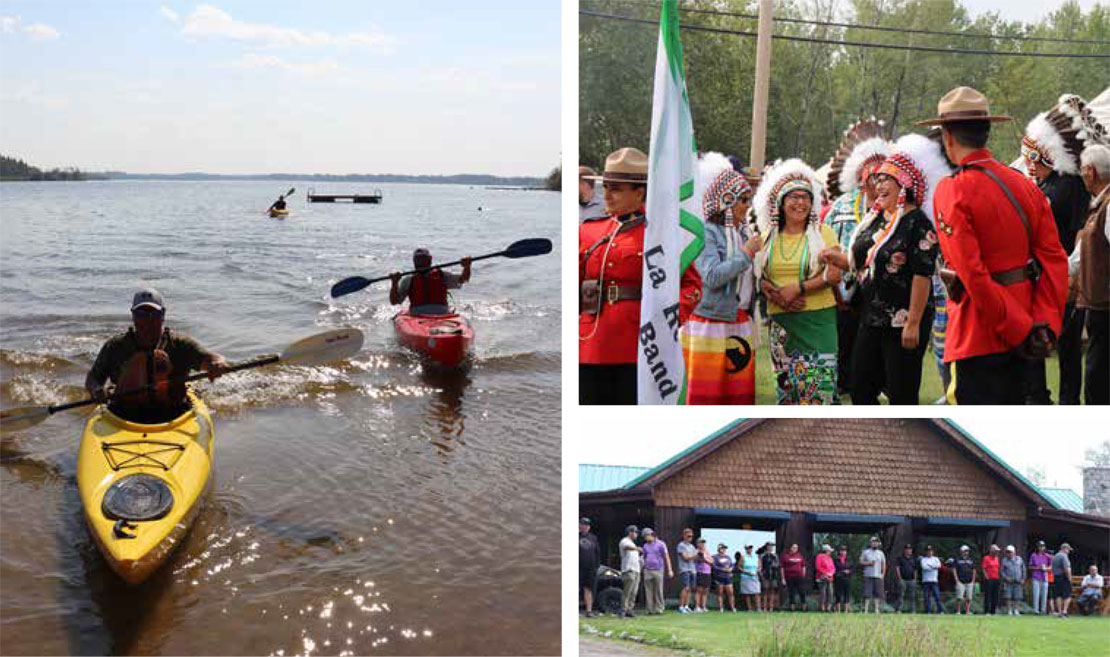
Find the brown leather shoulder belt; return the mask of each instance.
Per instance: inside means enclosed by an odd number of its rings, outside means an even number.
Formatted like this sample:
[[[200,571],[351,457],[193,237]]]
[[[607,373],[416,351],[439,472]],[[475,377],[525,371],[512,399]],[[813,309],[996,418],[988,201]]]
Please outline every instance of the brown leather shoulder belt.
[[[997,272],[991,272],[989,277],[997,283],[1004,286],[1010,286],[1027,280],[1035,283],[1039,279],[1041,272],[1041,266],[1035,258],[1031,259],[1023,266]],[[971,170],[982,172],[998,186],[1007,198],[1019,217],[1025,230],[1030,248],[1033,244],[1033,237],[1031,227],[1027,216],[1023,208],[1006,185],[991,171],[975,162],[960,167],[958,171]],[[948,289],[949,297],[958,302],[965,292],[965,287],[953,270],[942,267],[940,271],[940,278]]]
[[[599,279],[583,280],[580,285],[579,304],[579,312],[594,315],[600,314],[602,307],[602,301],[606,301],[611,305],[620,301],[629,300],[639,300],[641,296],[641,288],[637,286],[621,286],[611,282],[606,285],[604,297],[599,293],[602,283]],[[580,274],[585,271],[585,263],[597,249],[614,238],[621,233],[635,228],[645,223],[645,218],[642,214],[624,222],[612,233],[603,237],[589,247],[581,257]]]

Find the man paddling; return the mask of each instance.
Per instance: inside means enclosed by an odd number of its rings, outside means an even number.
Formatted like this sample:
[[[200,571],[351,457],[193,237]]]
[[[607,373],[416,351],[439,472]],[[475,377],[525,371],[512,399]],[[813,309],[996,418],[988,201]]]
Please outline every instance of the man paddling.
[[[285,195],[279,195],[279,199],[270,206],[269,210],[285,210],[286,206]]]
[[[188,405],[184,382],[170,383],[171,379],[184,379],[192,369],[206,371],[212,380],[224,373],[230,367],[224,357],[203,347],[193,339],[163,326],[165,311],[162,295],[154,288],[143,288],[134,295],[131,309],[133,324],[125,333],[109,339],[101,348],[94,364],[86,378],[85,386],[91,396],[101,401],[109,401],[109,409],[122,418],[141,423],[159,423],[176,416]],[[162,383],[157,387],[130,395],[118,396],[117,391],[140,388],[152,383]],[[115,389],[109,389],[106,382],[110,379]]]
[[[413,254],[413,265],[418,272],[404,276],[399,271],[391,274],[390,304],[401,305],[407,298],[410,304],[409,313],[419,315],[445,315],[451,313],[448,304],[448,290],[457,289],[470,280],[471,274],[471,257],[462,258],[460,262],[463,269],[462,274],[455,274],[432,267],[433,260],[429,251],[424,248],[417,248]]]

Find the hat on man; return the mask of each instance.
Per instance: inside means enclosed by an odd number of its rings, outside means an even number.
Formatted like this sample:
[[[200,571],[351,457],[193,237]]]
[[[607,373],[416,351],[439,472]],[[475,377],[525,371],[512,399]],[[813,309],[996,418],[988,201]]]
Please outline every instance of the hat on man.
[[[638,527],[635,525],[628,525],[625,530],[625,535],[632,533],[638,533]]]
[[[969,552],[970,550],[969,546],[965,545],[961,545],[959,549],[960,552]]]
[[[591,519],[587,517],[583,517],[579,520],[580,524],[591,525]]]
[[[1039,540],[1036,542],[1036,546],[1041,547],[1047,546],[1044,540]]]
[[[999,546],[992,544],[989,549],[989,551],[994,552],[996,552],[1000,550]]]
[[[969,87],[957,87],[944,95],[938,103],[938,116],[915,123],[919,126],[940,125],[956,122],[977,121],[987,121],[992,122],[1011,121],[1013,117],[998,115],[990,115],[988,99],[981,92]]]
[[[1006,552],[1014,552],[1016,551],[1014,546],[1012,545],[1007,545],[1005,549]]]
[[[578,169],[578,174],[580,178],[586,178],[595,179],[597,178],[597,174],[596,170],[591,167],[584,165],[580,165]]]
[[[153,288],[142,288],[134,294],[131,310],[133,311],[141,307],[150,307],[160,311],[164,311],[163,297],[160,292]]]
[[[650,528],[644,528],[641,533],[642,533],[644,537],[650,536],[655,534],[654,530]]]
[[[829,545],[827,544],[823,544],[821,550],[822,548],[822,552],[832,552],[833,548]]]
[[[1070,551],[1072,548],[1069,544],[1065,542],[1060,545],[1059,549],[1062,550],[1066,550]]]
[[[581,175],[581,167],[580,172],[581,177],[588,179],[601,180],[605,182],[623,182],[639,184],[646,184],[648,180],[648,158],[646,154],[636,148],[624,147],[610,154],[606,159],[604,172],[601,176],[593,175]]]

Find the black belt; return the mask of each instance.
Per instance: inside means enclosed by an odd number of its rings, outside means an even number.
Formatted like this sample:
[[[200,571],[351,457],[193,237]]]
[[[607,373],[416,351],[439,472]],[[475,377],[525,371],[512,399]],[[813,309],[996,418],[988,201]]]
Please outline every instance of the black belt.
[[[640,300],[642,295],[640,286],[624,286],[613,283],[606,284],[602,294],[597,279],[583,281],[580,288],[580,313],[593,314],[598,314],[603,306],[602,302],[606,302],[611,305],[621,301],[632,300]]]

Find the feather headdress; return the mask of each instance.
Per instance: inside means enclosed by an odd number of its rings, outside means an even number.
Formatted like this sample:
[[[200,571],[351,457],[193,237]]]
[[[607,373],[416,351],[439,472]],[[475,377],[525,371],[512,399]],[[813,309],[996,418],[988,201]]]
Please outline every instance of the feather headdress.
[[[766,265],[768,249],[777,235],[779,214],[783,198],[792,191],[801,190],[809,192],[812,202],[809,219],[806,228],[810,256],[807,272],[818,272],[821,268],[817,259],[818,254],[825,246],[820,234],[818,218],[822,208],[822,188],[813,169],[799,158],[793,158],[785,161],[776,161],[765,170],[762,181],[753,200],[758,230],[764,237],[764,248],[756,257],[756,274],[761,277]]]
[[[695,168],[695,198],[701,199],[703,218],[708,221],[714,214],[727,211],[743,193],[751,191],[751,186],[743,175],[736,171],[728,158],[717,152],[706,152],[698,158]]]
[[[1039,161],[1059,173],[1067,175],[1078,175],[1080,154],[1087,144],[1110,144],[1106,129],[1081,98],[1073,94],[1064,94],[1052,109],[1038,115],[1028,124],[1022,142],[1022,153],[1026,160]]]
[[[896,141],[890,153],[877,172],[889,175],[895,178],[902,190],[899,195],[897,208],[893,219],[875,234],[874,243],[868,252],[865,264],[854,262],[854,249],[849,246],[849,260],[853,270],[862,271],[871,269],[874,255],[889,238],[896,232],[897,226],[903,215],[908,190],[913,190],[914,201],[934,224],[934,201],[935,191],[940,180],[952,172],[938,141],[918,134],[907,134]],[[854,243],[857,238],[879,215],[880,210],[877,205],[858,225],[849,243]]]
[[[845,132],[838,149],[832,158],[827,181],[830,200],[859,187],[861,172],[882,162],[889,151],[890,143],[885,136],[885,123],[873,117],[852,124]]]

